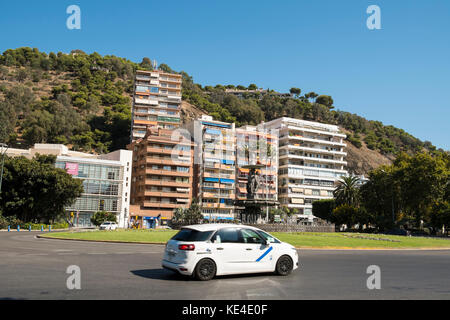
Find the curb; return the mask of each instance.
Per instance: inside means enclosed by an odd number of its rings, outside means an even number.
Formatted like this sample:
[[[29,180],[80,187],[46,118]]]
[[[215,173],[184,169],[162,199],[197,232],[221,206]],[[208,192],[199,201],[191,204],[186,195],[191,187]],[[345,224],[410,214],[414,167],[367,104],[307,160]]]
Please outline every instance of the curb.
[[[72,239],[57,237],[49,237],[45,236],[41,235],[36,235],[36,238],[44,239],[59,240],[75,241],[90,242],[110,243],[114,243],[131,244],[145,244],[160,245],[164,245],[167,243],[155,242],[136,242],[113,240],[98,240],[78,239]]]
[[[342,247],[296,247],[294,248],[302,250],[306,250],[339,251],[437,251],[450,250],[450,248],[370,248],[364,247],[360,248]],[[36,238],[49,239],[59,240],[76,241],[88,242],[111,243],[134,244],[138,244],[165,245],[165,243],[157,242],[131,242],[115,240],[98,240],[76,239],[72,239],[56,237],[49,237],[41,235],[37,235]]]
[[[9,231],[6,229],[0,229],[0,232],[10,232],[10,233],[14,232],[21,233],[30,232],[28,229],[22,229],[21,227],[20,231],[16,231],[18,230],[15,228]],[[70,231],[70,229],[52,229],[51,233],[52,232],[55,232]],[[37,230],[31,230],[31,232],[43,232],[48,232],[48,228],[46,229],[43,230],[45,231]]]

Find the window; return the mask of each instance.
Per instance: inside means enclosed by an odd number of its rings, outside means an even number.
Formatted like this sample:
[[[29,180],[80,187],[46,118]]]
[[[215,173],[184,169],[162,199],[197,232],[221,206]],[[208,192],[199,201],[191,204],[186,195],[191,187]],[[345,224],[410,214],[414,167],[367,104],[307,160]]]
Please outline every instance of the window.
[[[270,242],[271,243],[280,243],[280,241],[279,241],[267,233],[262,231],[259,231],[259,233],[264,239],[265,240]]]
[[[242,243],[252,243],[254,244],[263,243],[263,242],[262,238],[258,235],[258,233],[253,230],[249,229],[242,229],[240,230],[241,238],[242,239],[240,239]]]
[[[212,239],[213,242],[222,243],[239,243],[239,237],[237,229],[233,228],[223,228],[216,232]]]
[[[200,241],[206,241],[213,232],[214,231],[210,231],[202,232],[196,230],[185,228],[186,229],[182,229],[170,240],[185,241],[193,241],[191,242]]]

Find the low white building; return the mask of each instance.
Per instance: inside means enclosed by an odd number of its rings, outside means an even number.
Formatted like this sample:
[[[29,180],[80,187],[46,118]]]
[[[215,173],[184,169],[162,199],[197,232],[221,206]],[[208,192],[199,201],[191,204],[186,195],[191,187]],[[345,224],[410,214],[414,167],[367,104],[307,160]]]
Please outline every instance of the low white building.
[[[75,226],[85,227],[92,226],[90,219],[95,212],[100,211],[106,211],[116,214],[119,227],[124,228],[128,226],[130,198],[131,174],[132,151],[124,150],[119,150],[103,155],[96,155],[72,151],[65,146],[60,144],[35,144],[34,148],[26,149],[8,149],[7,156],[24,156],[28,158],[32,158],[37,154],[57,156],[55,167],[64,169],[75,178],[83,180],[84,193],[74,202],[72,206],[66,208],[68,215],[72,213]]]

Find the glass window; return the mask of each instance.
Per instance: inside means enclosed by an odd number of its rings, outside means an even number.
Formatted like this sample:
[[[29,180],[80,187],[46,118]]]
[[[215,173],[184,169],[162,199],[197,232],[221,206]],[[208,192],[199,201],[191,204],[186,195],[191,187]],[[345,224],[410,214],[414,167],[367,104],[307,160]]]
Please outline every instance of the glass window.
[[[207,231],[203,232],[191,229],[185,228],[179,231],[176,235],[171,238],[171,240],[184,241],[194,241],[192,242],[199,241],[206,241],[212,233],[214,231]]]
[[[271,243],[280,243],[280,241],[279,241],[275,238],[269,234],[263,231],[259,231],[259,233],[264,239],[265,240],[270,242]]]
[[[214,241],[218,243],[239,243],[239,235],[237,229],[233,228],[223,228],[216,232],[217,233],[213,236],[212,241]]]
[[[263,242],[262,238],[258,235],[258,233],[253,230],[249,229],[241,229],[240,232],[241,237],[240,242],[245,243],[263,243]]]

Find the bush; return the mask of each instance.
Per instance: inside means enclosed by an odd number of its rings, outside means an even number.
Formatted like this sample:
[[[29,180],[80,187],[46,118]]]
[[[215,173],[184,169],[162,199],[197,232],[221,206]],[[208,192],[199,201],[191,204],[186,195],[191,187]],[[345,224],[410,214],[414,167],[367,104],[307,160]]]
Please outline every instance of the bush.
[[[22,223],[22,221],[21,221],[14,216],[5,217],[1,215],[0,216],[0,229],[7,229],[9,225],[12,228],[17,228],[17,225],[21,225]]]
[[[57,222],[59,223],[49,224],[51,225],[40,223],[25,223],[22,225],[20,225],[21,228],[26,229],[28,229],[30,225],[31,226],[31,230],[41,230],[42,225],[44,230],[49,230],[49,226],[51,226],[52,230],[57,229],[65,229],[69,228],[69,227],[68,223],[64,222]]]

